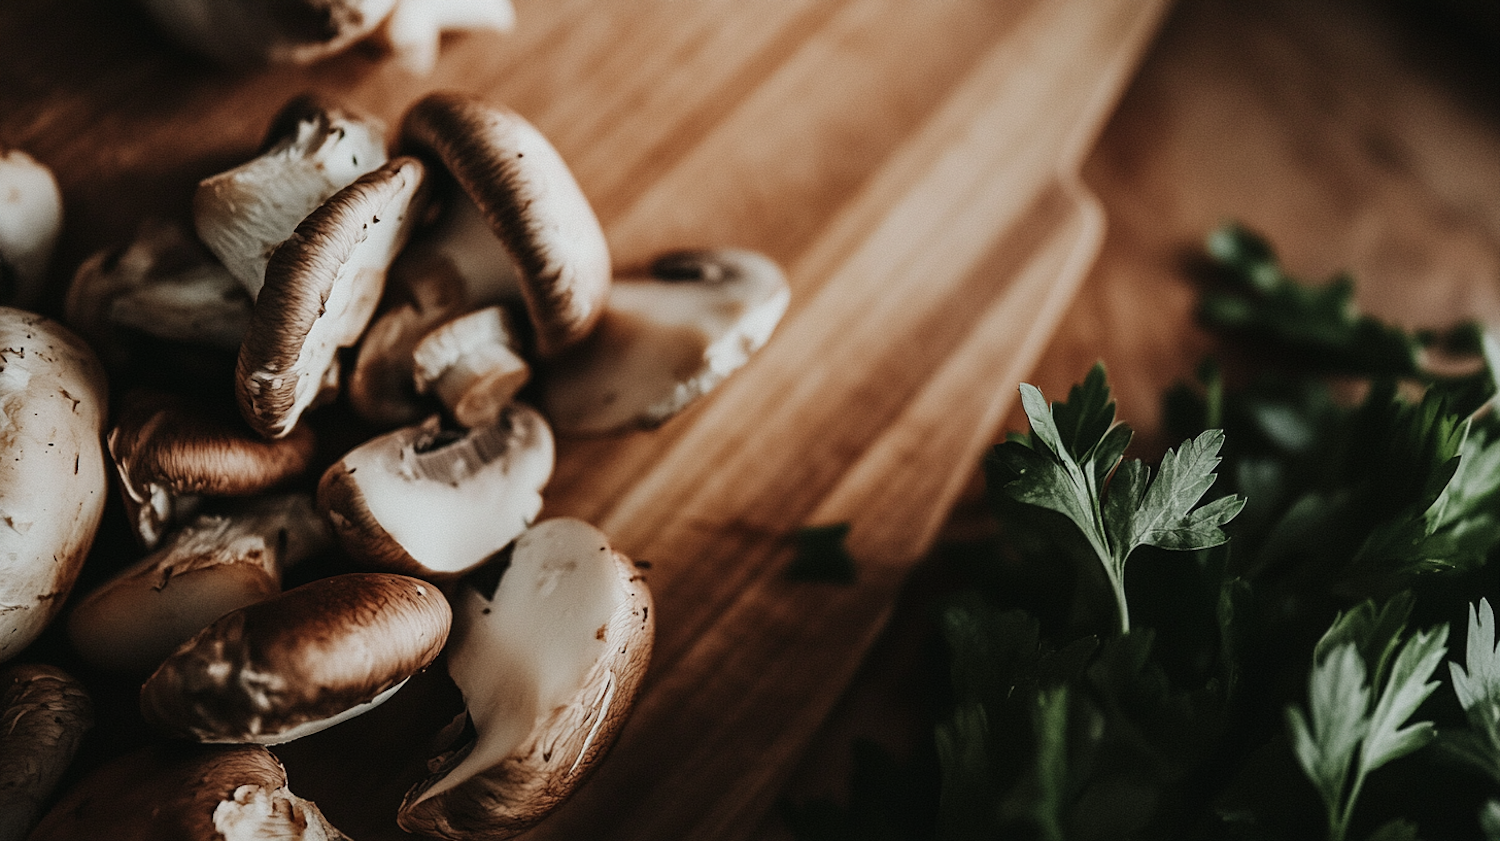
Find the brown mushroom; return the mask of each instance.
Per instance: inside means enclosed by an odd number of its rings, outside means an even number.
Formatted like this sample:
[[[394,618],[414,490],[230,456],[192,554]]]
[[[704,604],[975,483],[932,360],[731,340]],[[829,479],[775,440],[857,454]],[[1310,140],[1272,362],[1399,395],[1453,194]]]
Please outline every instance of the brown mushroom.
[[[409,792],[399,811],[399,825],[408,831],[445,839],[506,839],[527,830],[571,794],[604,755],[626,719],[649,661],[654,631],[650,594],[638,569],[595,528],[577,519],[557,518],[538,523],[518,538],[492,597],[462,585],[456,595],[453,637],[446,658],[450,675],[461,690],[474,733],[473,740],[435,759],[431,776]]]
[[[229,67],[245,67],[264,64],[306,64],[339,52],[372,33],[388,16],[397,0],[141,0],[141,4],[168,36],[186,48]]]
[[[348,837],[329,824],[315,804],[291,793],[284,767],[267,748],[257,745],[208,746],[173,743],[158,743],[124,754],[90,772],[53,806],[30,837],[31,841],[82,841],[87,838],[114,841],[228,841],[232,839],[275,839],[289,841],[351,841]]]
[[[382,573],[346,573],[316,580],[223,615],[168,657],[141,688],[141,711],[146,721],[169,735],[206,742],[246,742],[276,744],[309,735],[373,708],[394,694],[412,674],[426,667],[440,653],[449,633],[452,611],[437,587],[414,578]]]
[[[311,464],[317,442],[309,427],[298,427],[282,438],[269,441],[253,432],[231,411],[217,411],[211,404],[161,392],[139,390],[128,395],[118,421],[107,436],[107,447],[113,460],[127,516],[142,547],[154,548],[165,533],[194,512],[204,496],[244,497],[270,490],[302,475]]]
[[[57,182],[50,169],[25,152],[0,148],[0,302],[35,309],[41,302],[48,269],[62,225],[62,196]]]
[[[424,166],[415,158],[401,157],[362,177],[340,191],[300,223],[292,237],[276,250],[266,268],[266,284],[257,300],[236,367],[236,393],[242,416],[262,435],[275,438],[288,434],[304,411],[318,398],[329,369],[337,364],[337,350],[354,345],[366,327],[383,292],[386,270],[408,236],[424,177]]]
[[[655,261],[648,278],[618,278],[611,289],[607,309],[597,330],[588,339],[557,358],[545,361],[538,375],[543,391],[540,404],[559,434],[589,435],[616,432],[632,427],[656,427],[719,384],[767,342],[789,304],[789,286],[780,268],[763,254],[739,249],[677,251]]]
[[[0,841],[22,841],[40,816],[42,807],[72,761],[86,732],[94,725],[93,704],[84,686],[64,670],[48,665],[26,664],[11,666],[0,673]]]
[[[542,356],[552,356],[581,340],[592,330],[602,311],[611,281],[610,259],[606,239],[590,204],[559,153],[536,128],[517,113],[461,94],[435,93],[422,98],[408,110],[401,125],[400,142],[404,149],[439,160],[481,212],[520,270],[521,290],[535,334],[536,350]]]
[[[325,472],[318,486],[317,501],[349,555],[378,568],[445,582],[477,566],[514,539],[531,523],[542,507],[541,491],[549,479],[555,462],[552,433],[538,411],[513,402],[491,426],[460,431],[443,429],[435,418],[376,437],[355,448]]]
[[[507,311],[498,305],[476,310],[439,325],[418,342],[413,351],[415,388],[420,393],[434,393],[450,412],[457,423],[466,428],[484,427],[495,424],[504,409],[530,377],[530,366],[519,354],[519,342]]]

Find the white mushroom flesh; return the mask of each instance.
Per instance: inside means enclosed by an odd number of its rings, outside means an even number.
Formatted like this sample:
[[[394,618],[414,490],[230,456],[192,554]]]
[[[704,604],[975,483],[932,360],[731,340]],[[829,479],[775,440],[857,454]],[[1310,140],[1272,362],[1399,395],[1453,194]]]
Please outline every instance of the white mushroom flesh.
[[[506,311],[497,305],[472,312],[441,325],[419,341],[413,351],[414,385],[419,393],[434,393],[450,411],[458,423],[467,428],[491,425],[498,420],[501,412],[530,377],[530,367],[519,354],[519,344]]]
[[[509,33],[515,26],[515,12],[510,0],[399,0],[384,25],[383,34],[397,61],[416,75],[428,75],[436,64],[441,36],[446,32],[464,30],[486,30]]]
[[[62,195],[51,170],[23,151],[13,150],[8,152],[0,151],[0,284],[0,301],[26,307],[35,307],[39,302],[49,266],[62,225]]]
[[[235,789],[230,799],[221,801],[215,808],[212,817],[213,826],[224,841],[345,841],[351,840],[330,824],[314,803],[296,796],[284,786],[274,789],[247,783]]]

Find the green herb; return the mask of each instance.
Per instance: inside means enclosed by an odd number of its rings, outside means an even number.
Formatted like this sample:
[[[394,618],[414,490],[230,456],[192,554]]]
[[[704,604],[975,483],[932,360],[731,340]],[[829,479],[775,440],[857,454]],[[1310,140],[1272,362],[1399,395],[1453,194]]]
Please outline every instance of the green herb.
[[[802,527],[796,534],[797,553],[785,572],[789,580],[850,584],[857,579],[857,570],[854,560],[847,550],[845,543],[850,527],[846,522],[826,525]]]

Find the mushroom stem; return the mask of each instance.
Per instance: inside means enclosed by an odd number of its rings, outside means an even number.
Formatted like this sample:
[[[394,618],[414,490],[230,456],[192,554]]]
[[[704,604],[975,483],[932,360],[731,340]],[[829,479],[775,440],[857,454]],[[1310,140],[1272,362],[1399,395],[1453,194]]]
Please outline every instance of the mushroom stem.
[[[519,354],[518,343],[506,309],[493,305],[453,319],[433,330],[417,344],[413,352],[415,389],[420,393],[434,393],[462,427],[470,428],[490,426],[498,420],[500,414],[530,377],[530,367]]]
[[[0,302],[34,309],[40,304],[48,269],[62,225],[62,196],[57,182],[50,169],[21,150],[0,151]]]

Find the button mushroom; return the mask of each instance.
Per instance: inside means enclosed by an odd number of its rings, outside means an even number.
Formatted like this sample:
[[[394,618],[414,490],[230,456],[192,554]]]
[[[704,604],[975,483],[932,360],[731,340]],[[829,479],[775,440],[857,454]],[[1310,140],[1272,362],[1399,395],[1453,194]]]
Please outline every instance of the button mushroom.
[[[349,113],[307,95],[290,100],[273,119],[260,154],[249,162],[201,181],[193,197],[194,223],[199,237],[254,298],[259,295],[271,253],[296,230],[299,224],[334,194],[386,162],[384,123],[374,119]]]
[[[274,745],[315,733],[383,703],[414,673],[428,666],[441,650],[449,633],[452,611],[437,587],[414,578],[382,573],[346,573],[312,581],[273,597],[224,614],[169,656],[141,687],[141,710],[146,721],[169,735],[206,742],[248,742]]]
[[[18,841],[25,838],[41,813],[41,808],[72,761],[86,732],[94,725],[93,704],[84,686],[64,670],[48,665],[26,664],[12,666],[0,673],[0,841]]]
[[[270,490],[303,474],[311,464],[317,442],[309,427],[298,427],[281,438],[269,441],[251,431],[233,411],[217,411],[211,404],[161,392],[139,391],[129,394],[117,422],[106,438],[121,490],[125,512],[142,547],[154,548],[164,533],[192,514],[203,496],[244,497]]]
[[[402,149],[438,160],[478,208],[519,268],[521,292],[535,333],[536,352],[548,357],[579,341],[592,330],[602,311],[611,281],[610,259],[606,239],[590,204],[559,153],[536,128],[517,113],[460,94],[433,93],[416,102],[403,117],[399,136]]]
[[[235,839],[284,839],[288,841],[351,841],[348,837],[330,825],[315,804],[291,793],[283,766],[266,747],[255,745],[211,746],[157,743],[123,755],[94,770],[64,794],[30,836],[31,841],[79,841],[83,839],[109,839],[113,841],[228,841]]]
[[[495,423],[503,410],[530,377],[530,367],[519,354],[519,342],[507,311],[492,305],[455,318],[437,327],[418,342],[413,351],[415,388],[420,393],[435,393],[458,424],[466,428],[489,426]]]
[[[492,597],[462,585],[456,597],[453,639],[447,653],[448,671],[464,696],[475,739],[434,760],[434,774],[409,792],[399,811],[399,825],[408,831],[447,839],[507,839],[536,823],[575,789],[613,742],[628,713],[649,660],[654,629],[649,592],[637,568],[595,528],[577,519],[557,518],[541,522],[519,537]]]
[[[68,615],[67,632],[74,649],[91,665],[110,672],[149,673],[180,645],[226,612],[270,598],[280,592],[283,570],[331,546],[331,534],[308,494],[286,494],[252,498],[218,513],[202,514],[170,535],[162,547],[109,579],[80,600]]]
[[[91,349],[71,331],[56,321],[22,310],[0,307],[0,662],[9,659],[32,642],[60,610],[93,543],[108,492],[102,438],[107,409],[105,372]]]
[[[33,309],[40,304],[48,268],[62,225],[62,196],[58,185],[50,169],[25,152],[0,149],[0,302]]]
[[[554,360],[545,361],[537,379],[543,384],[541,407],[560,434],[604,434],[635,426],[655,427],[716,386],[766,343],[790,303],[789,285],[778,265],[759,253],[737,249],[678,251],[656,260],[647,278],[618,278],[611,289],[607,309],[596,332],[585,341]]]
[[[414,158],[400,157],[365,175],[334,195],[298,225],[295,233],[274,254],[266,268],[266,283],[257,300],[236,366],[236,395],[242,415],[261,435],[274,438],[288,434],[303,412],[317,400],[328,372],[337,364],[337,350],[355,345],[368,323],[383,292],[386,273],[395,254],[406,241],[425,176],[424,166]]]
[[[375,567],[438,581],[449,580],[479,565],[519,535],[534,519],[542,507],[541,491],[550,478],[555,459],[552,433],[538,411],[513,402],[492,426],[459,431],[442,429],[436,418],[378,436],[353,449],[323,474],[316,496],[342,546],[354,557]]]
[[[167,35],[185,47],[222,64],[233,67],[280,63],[305,64],[335,54],[370,34],[390,13],[397,0],[141,0],[143,7]]]

